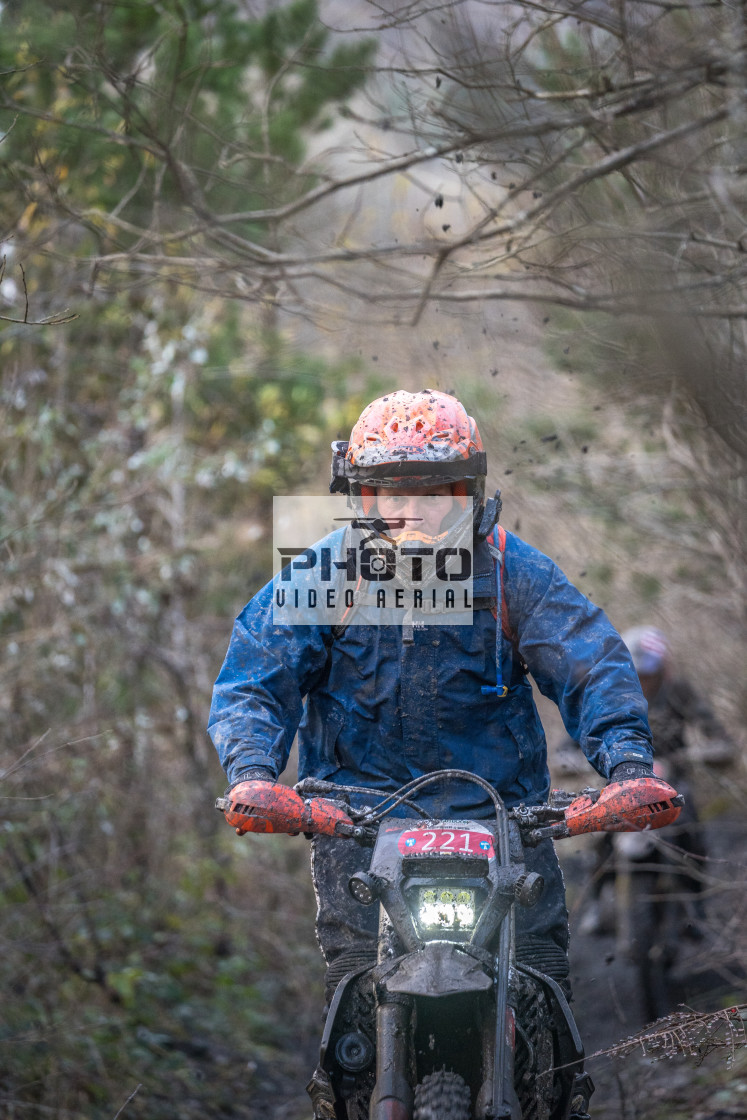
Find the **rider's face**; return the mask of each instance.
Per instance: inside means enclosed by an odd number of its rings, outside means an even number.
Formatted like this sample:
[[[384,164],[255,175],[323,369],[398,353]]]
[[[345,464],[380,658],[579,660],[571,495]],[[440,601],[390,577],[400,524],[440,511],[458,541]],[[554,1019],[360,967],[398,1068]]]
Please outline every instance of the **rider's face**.
[[[394,520],[400,518],[407,518],[403,532],[409,530],[417,530],[428,536],[437,536],[442,530],[442,523],[451,510],[453,501],[451,484],[436,486],[408,484],[402,488],[384,487],[376,487],[377,509],[380,516],[386,520]]]

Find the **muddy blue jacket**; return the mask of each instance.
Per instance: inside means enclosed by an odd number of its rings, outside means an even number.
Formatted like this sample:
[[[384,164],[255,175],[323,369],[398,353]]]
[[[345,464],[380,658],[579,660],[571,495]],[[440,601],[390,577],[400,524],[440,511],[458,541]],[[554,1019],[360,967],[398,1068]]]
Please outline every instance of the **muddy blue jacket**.
[[[593,767],[605,778],[620,761],[651,761],[651,738],[644,699],[627,649],[601,609],[584,597],[549,558],[508,532],[502,573],[512,639],[503,636],[499,644],[503,678],[510,690],[502,701],[480,690],[496,682],[495,562],[484,542],[476,548],[473,592],[476,608],[472,626],[428,626],[414,630],[408,643],[400,626],[348,626],[342,633],[328,626],[276,626],[272,621],[273,583],[267,584],[237,617],[227,654],[214,688],[209,730],[230,782],[238,780],[246,769],[262,765],[278,776],[286,766],[294,737],[298,733],[299,777],[316,776],[336,783],[392,790],[422,774],[451,767],[468,770],[487,778],[509,804],[542,802],[549,791],[546,742],[526,672],[530,672],[541,692],[557,704],[569,735],[579,744]],[[448,784],[420,802],[433,815],[488,815],[491,807],[477,786]]]

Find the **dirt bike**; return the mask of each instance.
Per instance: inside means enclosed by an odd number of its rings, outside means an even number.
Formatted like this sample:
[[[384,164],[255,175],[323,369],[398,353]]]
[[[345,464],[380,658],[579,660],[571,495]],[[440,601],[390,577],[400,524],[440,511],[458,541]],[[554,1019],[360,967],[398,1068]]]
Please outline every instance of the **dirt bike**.
[[[262,782],[243,784],[241,803],[230,795],[215,802],[237,832],[285,832],[342,836],[374,848],[370,868],[350,877],[349,891],[361,905],[380,904],[378,961],[351,972],[339,981],[327,1015],[321,1047],[319,1085],[310,1089],[317,1115],[339,1120],[563,1120],[585,1117],[593,1085],[583,1068],[583,1047],[562,985],[552,977],[516,958],[514,908],[535,906],[545,886],[540,875],[526,869],[523,850],[542,841],[600,831],[640,831],[674,822],[683,801],[663,780],[644,778],[572,794],[554,791],[548,804],[507,809],[496,791],[479,776],[450,769],[416,779],[368,809],[349,805],[346,788],[307,778],[294,789]],[[485,820],[431,820],[418,815],[417,794],[432,783],[452,779],[476,783],[492,801],[495,816]],[[392,817],[403,805],[412,817]]]

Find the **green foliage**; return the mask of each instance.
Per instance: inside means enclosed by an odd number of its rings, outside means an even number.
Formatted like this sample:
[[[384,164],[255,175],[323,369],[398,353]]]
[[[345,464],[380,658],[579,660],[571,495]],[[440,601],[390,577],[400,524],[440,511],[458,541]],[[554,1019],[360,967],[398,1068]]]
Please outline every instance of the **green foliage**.
[[[1,126],[5,133],[0,192],[9,196],[23,242],[42,246],[53,225],[63,220],[75,254],[121,253],[136,244],[149,250],[157,245],[165,257],[193,258],[200,252],[231,248],[227,233],[254,241],[267,237],[268,225],[253,219],[251,212],[288,201],[310,187],[314,180],[299,168],[310,135],[329,124],[330,108],[346,99],[361,83],[373,49],[369,40],[330,48],[328,31],[318,22],[315,0],[301,0],[271,9],[263,19],[248,19],[239,4],[230,0],[195,2],[75,4],[66,12],[41,0],[34,0],[17,11],[9,7],[0,13]],[[246,214],[223,224],[221,215]]]
[[[69,12],[37,0],[16,13],[11,8],[1,14],[0,66],[5,75],[5,97],[0,119],[8,133],[5,143],[6,180],[32,203],[80,208],[88,227],[87,243],[122,248],[130,241],[125,223],[146,224],[155,198],[177,212],[163,215],[167,228],[179,223],[178,210],[235,212],[291,197],[309,184],[295,169],[305,149],[305,135],[327,124],[329,105],[344,100],[360,83],[373,47],[367,41],[329,50],[329,34],[317,20],[315,0],[302,0],[271,10],[262,20],[247,19],[239,4],[226,0],[210,3],[115,3],[104,6],[77,3]],[[117,207],[117,223],[111,227],[104,215]],[[252,227],[234,227],[245,234]]]
[[[253,362],[247,334],[243,335],[245,359],[218,368],[209,364],[215,309],[183,325],[131,317],[124,331],[141,336],[140,352],[128,353],[115,322],[108,332],[104,315],[96,344],[93,313],[75,324],[75,348],[64,356],[54,352],[60,336],[51,334],[49,352],[39,346],[39,368],[23,369],[19,348],[6,346],[0,425],[6,589],[0,607],[0,632],[7,637],[33,628],[41,612],[61,620],[57,636],[41,631],[15,653],[18,677],[30,664],[49,675],[49,688],[33,710],[14,703],[9,717],[21,739],[43,732],[65,697],[79,709],[84,677],[106,711],[132,710],[134,688],[141,703],[158,694],[163,681],[153,676],[151,647],[169,649],[174,612],[200,613],[199,573],[208,562],[203,533],[219,534],[220,519],[242,508],[248,518],[264,519],[272,493],[297,487],[312,488],[327,463],[329,440],[352,425],[366,384],[351,362],[329,364],[296,351],[287,341],[258,342]],[[115,646],[132,643],[132,660],[100,653],[107,634]],[[245,575],[243,596],[252,592],[251,569]],[[113,362],[104,356],[105,346],[120,356]]]
[[[161,311],[126,300],[90,308],[69,328],[40,333],[32,351],[23,337],[5,336],[0,390],[3,586],[0,596],[2,671],[0,754],[6,820],[0,846],[1,984],[10,994],[0,1011],[0,1034],[13,1050],[0,1075],[0,1101],[109,1120],[138,1082],[142,1084],[130,1114],[173,1120],[175,1084],[190,1102],[177,1115],[209,1116],[237,1095],[266,1100],[279,1066],[295,1086],[304,1084],[318,1028],[321,963],[310,929],[314,906],[300,866],[307,852],[258,844],[248,855],[210,807],[224,780],[204,732],[210,689],[225,648],[232,616],[268,576],[268,500],[273,491],[325,489],[331,439],[345,432],[377,385],[350,361],[324,361],[299,349],[289,336],[269,335],[218,302],[198,310],[184,294]],[[309,1051],[298,1049],[298,1032],[310,1041]]]
[[[0,853],[1,1039],[0,1112],[110,1120],[140,1083],[126,1114],[151,1120],[249,1114],[248,1098],[277,1104],[280,1066],[301,1086],[317,1040],[322,964],[312,936],[313,899],[303,874],[306,844],[242,846],[210,807],[224,780],[204,730],[212,684],[223,656],[232,616],[268,576],[270,497],[276,492],[326,489],[330,440],[345,433],[377,386],[354,361],[308,354],[278,322],[271,294],[259,310],[194,290],[195,276],[170,260],[201,259],[224,230],[201,219],[202,206],[241,212],[294,198],[314,181],[299,165],[309,139],[361,80],[370,45],[332,45],[309,0],[278,7],[256,20],[230,0],[53,4],[33,1],[0,9],[0,204],[10,225],[0,231],[9,265],[0,299],[23,303],[21,264],[36,317],[67,300],[78,316],[66,329],[0,324],[0,542],[4,578],[0,594],[0,769],[4,816]],[[142,275],[135,257],[122,258],[117,284],[104,291],[87,258],[94,252],[126,253],[155,238],[166,262],[160,277]],[[249,219],[232,225],[233,232],[278,245],[278,230]]]
[[[238,860],[228,832],[210,858],[199,855],[188,833],[172,846],[159,877],[120,875],[131,859],[126,850],[132,824],[112,791],[101,793],[118,833],[99,832],[95,895],[81,874],[87,858],[80,841],[93,835],[90,799],[75,797],[75,817],[50,807],[40,812],[33,825],[16,812],[6,832],[5,851],[18,861],[19,876],[2,890],[4,936],[13,938],[14,949],[4,968],[13,972],[0,1015],[0,1041],[4,1049],[0,1099],[60,1115],[109,1120],[132,1087],[142,1086],[131,1114],[151,1118],[216,1115],[237,1093],[257,1107],[267,1094],[266,1078],[273,1067],[284,1068],[282,1053],[299,1030],[313,1037],[318,1011],[309,1016],[308,1008],[321,999],[321,970],[309,930],[313,905],[310,887],[298,875],[299,854],[291,844],[256,846],[250,862]],[[279,930],[257,928],[255,906],[272,905]],[[63,866],[55,857],[55,845],[62,843],[68,858]]]

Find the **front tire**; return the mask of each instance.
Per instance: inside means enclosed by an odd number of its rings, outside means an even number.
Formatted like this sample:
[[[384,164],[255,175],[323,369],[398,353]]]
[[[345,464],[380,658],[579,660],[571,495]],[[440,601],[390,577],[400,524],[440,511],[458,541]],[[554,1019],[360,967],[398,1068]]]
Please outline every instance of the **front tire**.
[[[469,1088],[461,1076],[450,1071],[440,1070],[425,1076],[415,1089],[413,1120],[470,1120],[470,1105],[471,1101]]]

